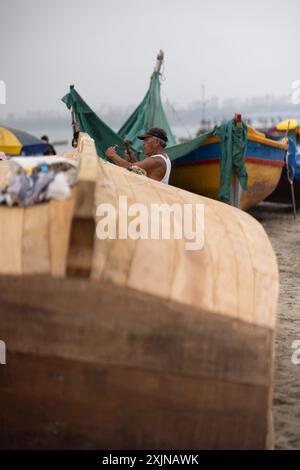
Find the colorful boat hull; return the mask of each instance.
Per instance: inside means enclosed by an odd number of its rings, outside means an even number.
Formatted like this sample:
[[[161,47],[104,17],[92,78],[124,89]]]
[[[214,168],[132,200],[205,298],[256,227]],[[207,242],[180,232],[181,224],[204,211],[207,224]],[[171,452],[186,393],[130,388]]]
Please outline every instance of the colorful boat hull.
[[[279,182],[284,164],[284,159],[287,148],[287,143],[279,143],[268,139],[262,134],[249,127],[248,130],[248,139],[245,159],[248,176],[248,187],[247,191],[243,191],[237,184],[235,176],[232,176],[232,193],[235,192],[234,199],[234,204],[240,208],[245,210],[257,204],[269,196],[274,190]],[[214,199],[218,199],[220,180],[220,160],[221,150],[219,138],[215,137],[209,137],[206,141],[196,149],[188,154],[173,161],[173,165],[170,183],[176,186]]]

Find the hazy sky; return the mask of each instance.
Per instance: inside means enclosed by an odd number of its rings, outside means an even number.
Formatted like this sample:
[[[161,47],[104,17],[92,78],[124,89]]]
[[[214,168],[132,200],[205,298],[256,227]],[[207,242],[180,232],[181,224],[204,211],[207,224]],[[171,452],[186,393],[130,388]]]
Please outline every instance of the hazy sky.
[[[173,103],[184,105],[201,98],[201,84],[205,82],[208,96],[218,96],[221,100],[230,97],[244,97],[267,94],[281,95],[291,93],[291,82],[300,78],[299,61],[300,0],[209,0],[50,0],[0,0],[0,79],[7,83],[7,105],[0,105],[0,117],[11,111],[18,114],[31,110],[64,110],[59,98],[67,92],[69,84],[74,83],[77,89],[93,108],[103,103],[126,105],[138,103],[146,91],[157,53],[161,47],[165,52],[165,81],[162,86],[163,99],[167,98]]]

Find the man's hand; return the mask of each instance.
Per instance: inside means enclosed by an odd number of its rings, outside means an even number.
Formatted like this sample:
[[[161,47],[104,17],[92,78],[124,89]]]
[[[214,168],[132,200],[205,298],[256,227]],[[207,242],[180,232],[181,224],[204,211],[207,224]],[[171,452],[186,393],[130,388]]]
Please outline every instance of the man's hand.
[[[112,159],[110,160],[114,161],[114,158],[119,157],[116,151],[114,146],[110,147],[108,147],[105,153],[106,157]]]
[[[131,163],[134,163],[138,161],[136,157],[136,155],[130,148],[128,153],[127,149],[125,152],[125,156],[124,154],[126,161],[127,161]]]
[[[122,167],[127,168],[133,164],[129,162],[124,159],[125,158],[120,157],[116,151],[116,146],[113,146],[108,148],[107,149],[105,153],[105,154],[108,159],[109,157],[111,161],[115,164]]]

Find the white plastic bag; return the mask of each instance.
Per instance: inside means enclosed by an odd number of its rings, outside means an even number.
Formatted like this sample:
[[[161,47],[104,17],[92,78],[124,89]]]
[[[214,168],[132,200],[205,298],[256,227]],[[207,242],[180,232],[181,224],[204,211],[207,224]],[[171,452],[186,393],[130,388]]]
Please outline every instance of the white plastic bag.
[[[54,179],[49,185],[47,189],[46,195],[46,199],[63,199],[67,198],[70,194],[70,188],[67,181],[65,174],[61,172],[57,174],[56,175]]]

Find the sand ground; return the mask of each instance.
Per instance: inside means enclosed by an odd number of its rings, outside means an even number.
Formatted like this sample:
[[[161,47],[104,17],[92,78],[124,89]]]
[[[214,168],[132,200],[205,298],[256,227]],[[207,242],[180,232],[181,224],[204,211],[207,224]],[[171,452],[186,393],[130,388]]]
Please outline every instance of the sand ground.
[[[263,203],[249,212],[261,222],[269,236],[277,256],[280,275],[280,290],[276,338],[275,382],[273,408],[275,439],[275,448],[286,449],[300,449],[300,365],[293,364],[291,358],[294,351],[292,347],[293,342],[300,339],[300,210],[298,210],[296,221],[293,217],[290,206],[278,204]]]

